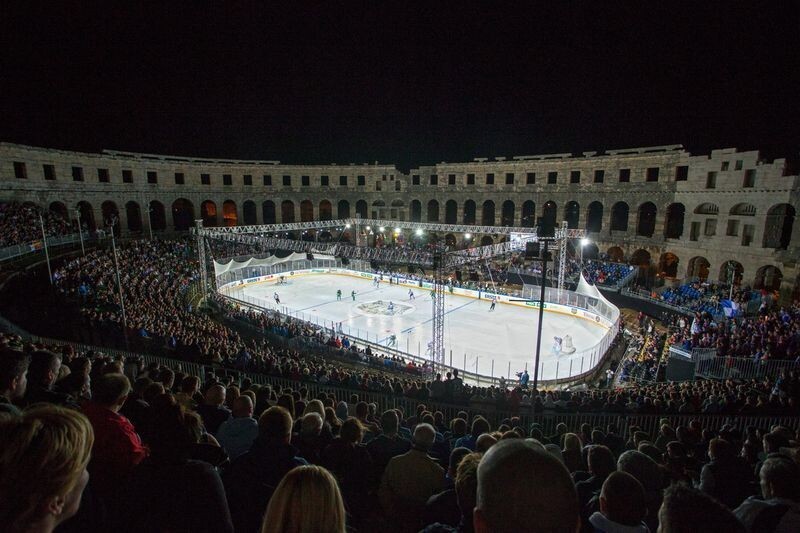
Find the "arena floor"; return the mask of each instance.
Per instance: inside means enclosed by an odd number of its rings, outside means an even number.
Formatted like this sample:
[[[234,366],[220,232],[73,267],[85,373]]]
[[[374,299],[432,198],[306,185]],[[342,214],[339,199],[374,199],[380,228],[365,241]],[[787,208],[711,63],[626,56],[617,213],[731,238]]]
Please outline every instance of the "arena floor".
[[[388,284],[385,280],[376,289],[371,280],[343,275],[332,274],[293,277],[282,286],[271,282],[256,283],[237,288],[230,295],[275,310],[274,293],[279,295],[282,309],[309,321],[328,327],[340,322],[343,334],[372,341],[386,346],[391,335],[396,335],[398,349],[424,358],[432,333],[432,305],[429,290],[413,289],[416,299],[410,300],[407,287]],[[480,374],[511,377],[527,367],[532,377],[538,317],[538,309],[498,303],[494,311],[489,311],[490,301],[446,294],[445,339],[449,364],[451,350],[453,367],[463,368],[466,359],[466,370]],[[597,345],[607,330],[588,320],[559,313],[545,311],[541,352],[540,379],[563,379],[590,369],[597,361]],[[555,335],[563,338],[567,334],[571,334],[576,353],[556,355],[553,348]],[[389,301],[394,303],[394,314],[387,310]],[[342,290],[342,299],[337,301],[336,290]],[[357,291],[355,302],[351,296],[351,291]]]

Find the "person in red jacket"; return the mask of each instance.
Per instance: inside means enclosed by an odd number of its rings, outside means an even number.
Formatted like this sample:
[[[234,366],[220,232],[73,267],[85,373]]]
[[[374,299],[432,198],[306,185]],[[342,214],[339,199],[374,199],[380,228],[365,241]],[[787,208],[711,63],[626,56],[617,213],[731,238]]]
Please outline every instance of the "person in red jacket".
[[[122,374],[111,373],[101,376],[92,383],[92,399],[84,404],[83,410],[94,428],[95,438],[89,470],[94,487],[103,494],[120,484],[133,468],[147,456],[147,451],[133,425],[127,418],[118,413],[127,398],[131,388],[128,378]]]

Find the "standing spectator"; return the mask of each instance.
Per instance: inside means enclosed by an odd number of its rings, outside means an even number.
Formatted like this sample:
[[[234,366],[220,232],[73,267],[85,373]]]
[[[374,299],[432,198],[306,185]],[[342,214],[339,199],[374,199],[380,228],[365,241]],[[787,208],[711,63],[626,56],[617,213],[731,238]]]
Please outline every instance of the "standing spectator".
[[[447,471],[445,483],[445,490],[430,497],[426,503],[425,510],[424,522],[429,524],[436,523],[446,524],[453,527],[457,527],[462,517],[462,512],[459,506],[456,488],[457,473],[460,465],[465,456],[471,453],[468,448],[456,448],[451,452],[449,460],[449,466]],[[481,454],[474,454],[479,458]],[[471,521],[469,526],[471,529]]]
[[[268,503],[275,488],[286,473],[296,466],[307,465],[307,460],[297,456],[297,450],[290,445],[292,424],[292,417],[284,407],[275,406],[266,410],[258,420],[259,434],[249,451],[235,459],[224,475],[223,480],[236,533],[254,533],[258,530]]]
[[[258,436],[258,423],[253,417],[253,402],[249,396],[243,395],[235,399],[233,406],[233,418],[222,423],[217,433],[216,438],[232,460],[249,450],[252,444]]]
[[[21,416],[21,412],[14,402],[19,401],[25,394],[27,383],[27,375],[30,358],[22,352],[11,350],[3,350],[0,354],[0,413],[5,412]]]
[[[335,478],[324,467],[309,465],[296,468],[287,473],[275,490],[264,516],[261,533],[285,533],[289,532],[316,533],[345,533],[345,512],[342,497]]]
[[[414,432],[411,450],[390,460],[383,475],[379,491],[379,499],[385,515],[395,520],[399,531],[418,531],[424,507],[430,496],[440,491],[444,485],[444,470],[428,456],[428,452],[435,442],[435,429],[428,424],[423,423],[417,425]]]
[[[522,530],[546,532],[575,532],[580,522],[576,493],[571,479],[563,464],[537,444],[519,439],[506,439],[491,448],[483,457],[477,471],[477,495],[473,519],[476,533],[514,533]]]
[[[478,437],[484,433],[488,433],[491,429],[489,422],[481,416],[476,416],[473,420],[470,434],[459,439],[454,443],[454,447],[465,447],[472,451],[475,451]]]
[[[81,502],[81,497],[89,478],[86,468],[89,462],[94,439],[92,427],[86,417],[79,412],[51,405],[33,407],[18,417],[0,417],[0,517],[0,524],[5,531],[12,533],[34,531],[48,533],[77,513]]]
[[[123,374],[111,373],[97,378],[94,383],[92,400],[85,403],[83,407],[84,412],[90,421],[94,430],[95,438],[89,470],[92,476],[92,484],[100,493],[108,495],[118,488],[118,484],[129,474],[132,469],[146,457],[147,452],[132,423],[118,412],[125,402],[130,391],[130,382]]]
[[[580,507],[583,510],[595,494],[600,491],[604,482],[609,475],[616,470],[616,464],[612,452],[606,446],[600,445],[590,445],[587,454],[588,469],[592,477],[576,483],[576,490]]]
[[[207,431],[215,436],[222,423],[231,418],[231,411],[225,406],[226,392],[226,388],[219,384],[214,384],[206,391],[205,396],[204,403],[198,406],[196,410],[201,417]]]

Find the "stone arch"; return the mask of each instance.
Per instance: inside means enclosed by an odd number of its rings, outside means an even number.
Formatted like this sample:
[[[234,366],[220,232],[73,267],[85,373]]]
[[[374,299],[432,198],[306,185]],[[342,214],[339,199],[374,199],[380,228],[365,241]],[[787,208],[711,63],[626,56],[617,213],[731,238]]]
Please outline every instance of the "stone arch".
[[[276,207],[275,203],[271,200],[267,200],[262,202],[262,216],[263,224],[276,224]]]
[[[493,243],[493,239],[490,235],[486,235],[481,238],[480,244],[481,246],[485,246],[492,245]]]
[[[93,231],[96,229],[96,225],[93,206],[89,202],[85,201],[80,201],[77,205],[78,209],[80,213],[80,219],[81,227]]]
[[[729,211],[729,215],[734,216],[755,216],[757,211],[755,207],[751,204],[747,203],[740,203],[733,206]]]
[[[70,219],[70,215],[66,206],[63,202],[55,201],[50,203],[48,210],[62,218],[63,220],[67,221]]]
[[[741,284],[743,278],[744,270],[743,266],[740,262],[733,260],[729,260],[722,263],[720,267],[718,281],[730,284],[731,282],[731,277],[733,280],[733,285],[737,286]]]
[[[238,216],[237,207],[235,202],[231,200],[227,200],[223,202],[223,221],[225,227],[232,227],[238,225]]]
[[[666,252],[660,255],[658,269],[661,276],[669,278],[673,278],[677,277],[679,262],[679,257],[671,252]]]
[[[541,219],[541,223],[538,225],[541,231],[540,235],[548,237],[549,236],[553,236],[557,220],[557,204],[551,200],[544,204]]]
[[[362,199],[357,201],[355,207],[356,215],[364,219],[368,218],[368,206],[366,201]]]
[[[179,198],[173,202],[171,207],[172,211],[173,223],[175,230],[180,231],[184,231],[190,228],[194,223],[195,217],[194,206],[190,200],[183,198]]]
[[[694,214],[709,215],[718,215],[719,211],[719,207],[715,204],[710,202],[706,202],[698,205],[694,210]]]
[[[245,225],[257,225],[257,217],[256,204],[251,200],[247,200],[242,204],[243,216],[243,221]]]
[[[346,200],[340,200],[337,205],[337,213],[339,219],[347,219],[351,217],[350,210],[350,203]]]
[[[621,247],[617,246],[613,246],[608,249],[607,254],[609,258],[612,262],[621,263],[624,261],[624,253]]]
[[[779,291],[782,281],[783,275],[780,269],[773,265],[764,265],[757,270],[754,285],[754,289],[763,289],[773,291]]]
[[[427,222],[439,222],[439,201],[433,199],[428,202],[427,207]]]
[[[457,201],[450,199],[445,204],[445,224],[458,224],[457,215]]]
[[[310,222],[314,220],[313,204],[309,199],[301,201],[300,207],[300,212],[301,222]]]
[[[501,211],[501,226],[507,227],[514,226],[515,210],[515,204],[512,200],[507,200],[502,204]]]
[[[621,201],[616,203],[612,206],[611,223],[611,231],[628,231],[629,211],[629,205],[625,202]]]
[[[202,218],[204,227],[217,227],[217,208],[215,202],[207,200],[201,203],[201,218]]]
[[[655,230],[655,225],[657,212],[657,208],[653,202],[645,202],[639,206],[638,211],[637,229],[636,234],[639,236],[652,237]]]
[[[649,266],[651,263],[651,254],[646,250],[642,249],[638,249],[631,254],[630,263],[631,265],[642,266]]]
[[[101,204],[101,209],[103,224],[104,227],[111,225],[113,222],[113,230],[116,236],[120,234],[120,224],[119,211],[116,203],[108,199]]]
[[[535,210],[535,203],[531,200],[527,200],[522,204],[521,219],[521,227],[533,227],[536,225]]]
[[[464,204],[464,210],[463,219],[464,217],[463,223],[469,225],[476,225],[476,211],[477,209],[475,201],[471,200],[466,200]]]
[[[486,200],[482,205],[482,210],[481,225],[488,226],[495,226],[495,203],[491,200]]]
[[[672,203],[666,208],[665,233],[666,238],[678,239],[682,236],[684,229],[685,207],[683,203]]]
[[[378,199],[378,200],[373,201],[372,204],[373,207],[385,207],[386,205],[385,201],[383,200]]]
[[[319,205],[319,220],[324,221],[332,220],[332,203],[328,200],[322,200]]]
[[[152,200],[149,204],[148,209],[149,222],[153,231],[162,231],[166,230],[167,223],[166,220],[166,212],[164,204],[157,200]]]
[[[582,255],[583,259],[597,259],[599,252],[599,248],[595,243],[591,242],[582,247]]]
[[[128,232],[141,232],[143,228],[140,204],[135,201],[128,201],[125,205]]]
[[[420,201],[415,199],[411,201],[410,206],[410,216],[412,222],[421,222],[422,214],[421,209],[422,211],[422,206]]]
[[[291,223],[295,222],[295,210],[294,203],[290,200],[284,200],[281,204],[281,223]]]
[[[578,227],[580,212],[580,206],[578,202],[573,200],[568,202],[565,206],[564,211],[564,219],[567,223],[567,227],[570,229],[577,229]]]
[[[589,204],[587,211],[586,230],[590,232],[600,232],[602,229],[602,224],[604,207],[602,203],[598,201],[594,201]]]
[[[763,248],[785,249],[789,246],[796,214],[795,208],[789,204],[784,203],[772,206],[768,211],[766,218],[764,229]]]
[[[695,256],[689,260],[687,271],[687,278],[697,278],[704,281],[708,279],[710,267],[710,262],[705,257],[699,256]]]

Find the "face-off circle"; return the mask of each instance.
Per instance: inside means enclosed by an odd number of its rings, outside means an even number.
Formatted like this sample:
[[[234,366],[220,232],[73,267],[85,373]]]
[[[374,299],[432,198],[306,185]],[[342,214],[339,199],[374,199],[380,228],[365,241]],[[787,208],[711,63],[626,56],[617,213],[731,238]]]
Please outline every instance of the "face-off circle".
[[[375,300],[366,302],[360,303],[354,307],[358,312],[364,315],[393,316],[398,316],[413,311],[416,307],[400,302],[391,302],[387,300]]]

